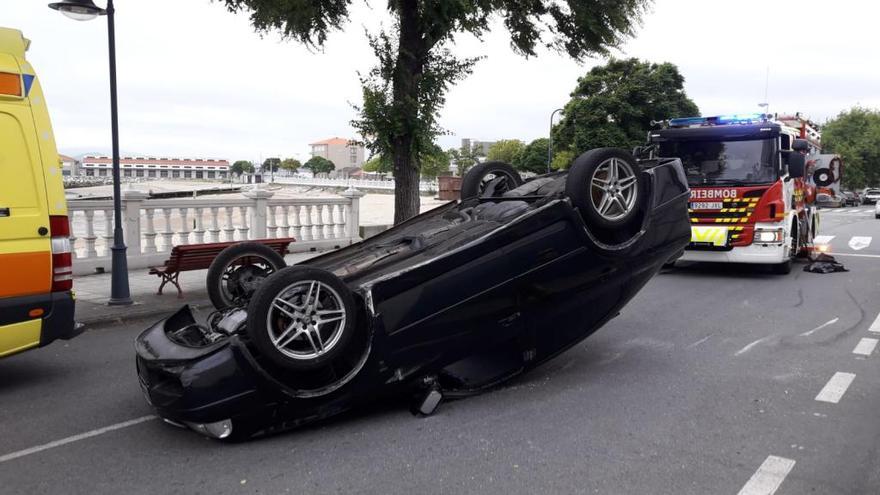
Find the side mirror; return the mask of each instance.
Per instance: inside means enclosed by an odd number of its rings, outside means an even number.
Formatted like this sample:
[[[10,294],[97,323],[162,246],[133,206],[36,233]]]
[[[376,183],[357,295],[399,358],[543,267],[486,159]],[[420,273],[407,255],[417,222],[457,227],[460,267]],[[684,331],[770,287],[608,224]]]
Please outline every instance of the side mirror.
[[[792,178],[803,178],[805,171],[806,157],[798,152],[790,152],[787,157],[789,176]]]
[[[810,145],[808,141],[803,139],[795,139],[792,144],[792,150],[796,152],[808,152],[810,148]]]

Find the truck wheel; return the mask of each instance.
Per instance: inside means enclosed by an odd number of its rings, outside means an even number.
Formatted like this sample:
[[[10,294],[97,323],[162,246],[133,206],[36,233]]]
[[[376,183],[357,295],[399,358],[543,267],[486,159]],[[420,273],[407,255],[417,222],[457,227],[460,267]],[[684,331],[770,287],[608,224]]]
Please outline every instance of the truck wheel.
[[[281,270],[271,276],[262,284],[254,295],[248,307],[247,333],[259,352],[268,359],[279,366],[293,370],[309,370],[317,368],[331,361],[345,351],[355,329],[357,313],[356,305],[350,289],[334,274],[321,269],[303,266],[293,266]]]
[[[491,161],[475,165],[467,172],[462,180],[461,193],[461,200],[477,197],[481,197],[487,192],[492,196],[500,196],[504,193],[522,185],[523,181],[519,173],[509,164],[497,161]]]
[[[209,298],[216,309],[223,309],[235,306],[245,306],[261,283],[271,274],[286,266],[284,259],[279,253],[263,244],[251,242],[243,242],[225,248],[213,261],[208,270],[206,280]]]
[[[613,229],[623,227],[633,219],[640,208],[642,184],[640,183],[639,168],[633,156],[624,150],[616,148],[598,148],[582,154],[573,162],[566,181],[566,194],[579,210],[585,222],[591,226]]]

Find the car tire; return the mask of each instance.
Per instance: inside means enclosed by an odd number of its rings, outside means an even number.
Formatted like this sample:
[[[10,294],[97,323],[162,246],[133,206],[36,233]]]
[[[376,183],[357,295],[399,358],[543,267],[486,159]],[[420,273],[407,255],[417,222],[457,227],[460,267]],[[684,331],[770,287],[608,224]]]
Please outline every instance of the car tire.
[[[510,165],[506,163],[498,161],[490,161],[478,164],[469,169],[462,180],[461,193],[461,199],[464,200],[477,197],[481,197],[484,193],[488,185],[496,178],[504,178],[496,187],[493,196],[499,196],[505,192],[516,188],[524,183],[519,173]]]
[[[640,170],[633,156],[627,151],[616,148],[599,148],[584,153],[574,160],[566,180],[566,193],[589,226],[613,229],[624,227],[634,219],[641,207],[643,183],[640,177]]]
[[[212,262],[208,270],[206,279],[208,296],[215,308],[220,310],[236,306],[246,306],[260,284],[270,275],[285,267],[286,263],[283,258],[278,252],[263,244],[251,242],[245,242],[226,247]]]
[[[259,353],[274,364],[289,370],[311,370],[322,367],[344,353],[356,328],[357,308],[353,295],[348,287],[333,273],[317,268],[302,266],[290,266],[272,275],[259,287],[248,307],[247,334]]]

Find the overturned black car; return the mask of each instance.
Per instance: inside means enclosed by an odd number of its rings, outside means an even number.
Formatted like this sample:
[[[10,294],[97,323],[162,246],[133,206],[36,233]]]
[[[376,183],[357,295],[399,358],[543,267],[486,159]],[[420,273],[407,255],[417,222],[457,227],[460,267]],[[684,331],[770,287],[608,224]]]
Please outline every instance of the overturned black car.
[[[325,418],[389,394],[411,394],[415,413],[430,414],[441,400],[477,393],[538,365],[583,340],[616,314],[667,261],[681,251],[691,238],[687,212],[688,188],[679,159],[637,160],[623,150],[604,148],[581,154],[566,172],[550,173],[525,181],[508,165],[494,161],[477,165],[464,177],[461,200],[429,211],[361,243],[285,268],[254,245],[237,246],[232,256],[218,256],[208,280],[217,310],[204,325],[197,324],[188,306],[152,326],[135,339],[139,380],[149,402],[167,422],[188,426],[214,438],[244,438]]]

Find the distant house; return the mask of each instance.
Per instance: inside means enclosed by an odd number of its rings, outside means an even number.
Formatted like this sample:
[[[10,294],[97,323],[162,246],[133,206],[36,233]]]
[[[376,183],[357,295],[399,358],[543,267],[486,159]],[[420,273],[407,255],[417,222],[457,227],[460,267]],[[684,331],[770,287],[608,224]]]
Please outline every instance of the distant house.
[[[79,161],[72,157],[63,154],[59,154],[59,158],[62,164],[62,175],[65,177],[75,176],[79,174],[78,170],[79,166]]]
[[[309,144],[311,147],[311,156],[320,156],[329,160],[334,163],[336,169],[341,169],[351,167],[359,168],[363,166],[364,160],[364,146],[349,139],[336,137]]]
[[[202,179],[224,179],[230,176],[230,165],[227,160],[219,159],[148,157],[120,157],[120,172],[122,177],[167,178]],[[112,159],[107,156],[84,156],[81,163],[83,175],[90,176],[112,176]]]
[[[474,140],[465,138],[461,140],[461,149],[468,150],[473,148],[477,148],[480,152],[482,156],[487,156],[489,149],[496,141],[486,141]]]

